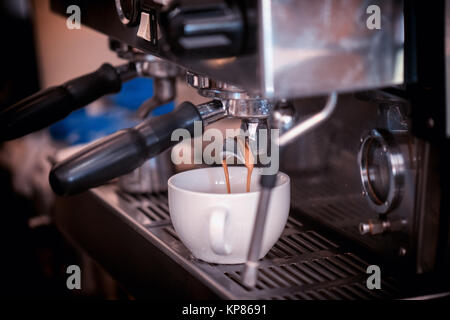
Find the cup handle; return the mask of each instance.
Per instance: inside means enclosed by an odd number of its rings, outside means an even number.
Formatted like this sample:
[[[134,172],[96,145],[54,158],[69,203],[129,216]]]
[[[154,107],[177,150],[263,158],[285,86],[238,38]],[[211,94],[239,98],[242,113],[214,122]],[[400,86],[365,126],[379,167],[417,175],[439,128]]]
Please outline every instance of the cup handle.
[[[210,214],[209,223],[209,239],[212,250],[215,254],[225,256],[230,254],[232,250],[231,245],[226,242],[225,230],[227,222],[228,215],[228,211],[224,208],[214,208]]]

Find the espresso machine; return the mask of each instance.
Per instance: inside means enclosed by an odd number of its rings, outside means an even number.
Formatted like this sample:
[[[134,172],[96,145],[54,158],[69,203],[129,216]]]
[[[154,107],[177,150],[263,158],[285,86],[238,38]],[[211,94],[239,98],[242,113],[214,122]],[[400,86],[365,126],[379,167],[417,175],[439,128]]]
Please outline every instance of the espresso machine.
[[[120,66],[104,65],[96,72],[39,93],[0,113],[1,139],[10,140],[43,128],[104,95],[120,91],[122,83],[140,75],[155,78],[155,97],[143,104],[138,113],[142,120],[139,125],[99,140],[53,167],[48,180],[59,198],[55,218],[57,226],[68,239],[91,256],[136,297],[160,296],[238,299],[380,299],[427,297],[447,293],[449,281],[445,271],[449,264],[449,174],[445,149],[449,146],[450,128],[448,92],[450,29],[450,0],[424,4],[420,1],[368,0],[226,0],[51,0],[52,11],[65,17],[68,6],[77,5],[81,10],[81,23],[110,37],[110,49],[126,61]],[[279,129],[280,168],[292,179],[291,213],[283,236],[263,260],[258,260],[267,209],[276,174],[262,175],[260,196],[247,265],[220,265],[205,263],[194,258],[180,241],[170,222],[166,192],[131,194],[119,189],[114,179],[129,173],[177,143],[170,136],[175,129],[183,128],[193,135],[195,122],[205,127],[225,118],[238,118],[249,139],[256,139],[259,129]],[[146,117],[154,109],[176,97],[176,79],[182,79],[210,102],[197,105],[185,101],[171,113],[161,117]],[[380,266],[382,271],[381,290],[371,290],[366,285],[370,265]]]

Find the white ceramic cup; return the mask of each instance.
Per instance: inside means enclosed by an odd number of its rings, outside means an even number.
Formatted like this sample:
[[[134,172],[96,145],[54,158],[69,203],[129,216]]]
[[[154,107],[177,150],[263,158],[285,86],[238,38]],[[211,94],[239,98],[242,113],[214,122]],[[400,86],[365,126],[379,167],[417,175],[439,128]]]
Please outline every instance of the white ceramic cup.
[[[243,167],[229,167],[231,194],[227,194],[225,175],[222,167],[214,167],[187,171],[171,177],[168,182],[169,207],[172,222],[179,238],[192,253],[197,258],[210,263],[227,264],[237,264],[246,262],[249,247],[255,219],[260,192],[259,181],[261,169],[254,168],[253,172],[250,193],[246,193],[247,168]],[[288,219],[290,204],[290,179],[285,173],[278,173],[277,186],[273,189],[269,206],[260,257],[264,257],[280,237]]]

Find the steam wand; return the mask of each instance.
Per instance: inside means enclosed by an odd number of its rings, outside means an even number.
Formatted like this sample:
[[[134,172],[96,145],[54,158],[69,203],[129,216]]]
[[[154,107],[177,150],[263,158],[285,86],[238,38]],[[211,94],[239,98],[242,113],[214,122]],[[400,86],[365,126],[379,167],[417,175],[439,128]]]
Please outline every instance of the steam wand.
[[[260,181],[261,189],[254,226],[247,260],[243,274],[243,280],[244,284],[250,287],[254,287],[257,281],[259,264],[258,260],[260,254],[266,218],[272,190],[275,187],[277,178],[277,174],[273,175],[262,175]],[[334,92],[329,95],[326,105],[322,111],[299,123],[280,137],[276,143],[282,148],[319,125],[329,118],[336,108],[338,98],[337,97],[337,93]]]

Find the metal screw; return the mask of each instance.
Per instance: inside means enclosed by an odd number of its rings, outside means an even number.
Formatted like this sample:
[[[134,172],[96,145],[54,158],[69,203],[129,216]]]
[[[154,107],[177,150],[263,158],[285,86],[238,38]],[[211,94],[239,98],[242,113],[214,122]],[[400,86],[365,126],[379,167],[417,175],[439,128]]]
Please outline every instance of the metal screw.
[[[360,223],[359,228],[360,234],[363,235],[364,235],[369,233],[371,228],[369,224],[365,223]]]

